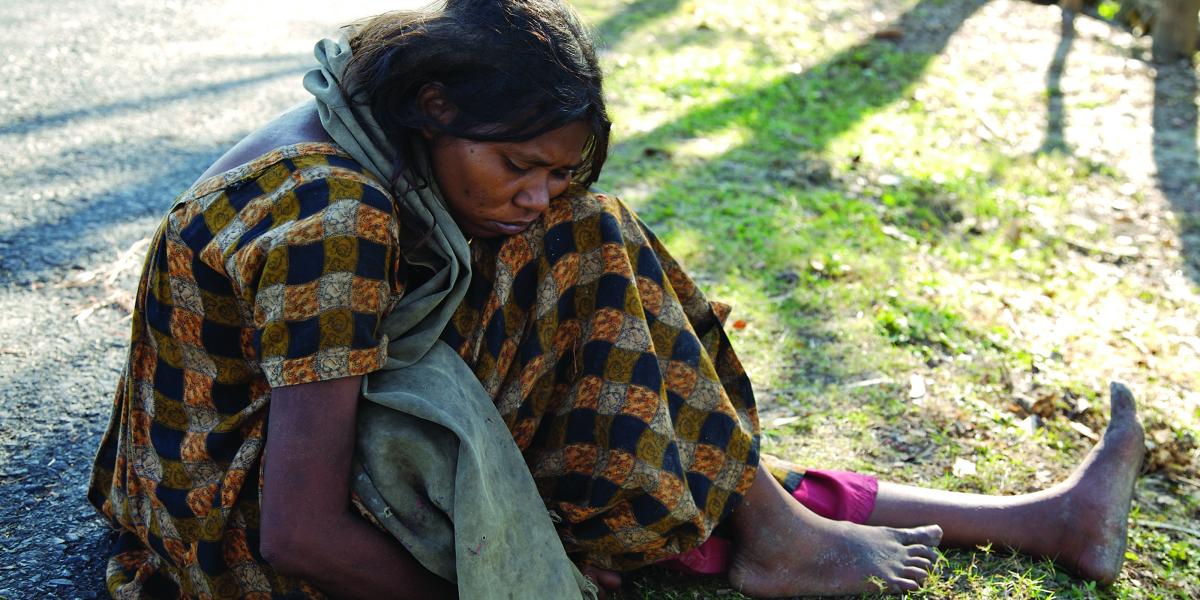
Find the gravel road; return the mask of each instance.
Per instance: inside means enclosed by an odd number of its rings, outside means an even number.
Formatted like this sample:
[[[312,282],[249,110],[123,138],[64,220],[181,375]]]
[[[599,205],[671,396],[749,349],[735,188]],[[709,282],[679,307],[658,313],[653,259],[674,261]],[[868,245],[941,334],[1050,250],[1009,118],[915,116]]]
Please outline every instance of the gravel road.
[[[143,247],[134,244],[151,233],[172,199],[226,149],[254,127],[307,96],[298,82],[311,61],[311,45],[349,20],[399,6],[397,2],[356,2],[330,10],[312,2],[237,2],[17,0],[0,2],[0,147],[7,149],[0,169],[0,451],[0,598],[91,598],[105,595],[102,579],[105,528],[84,498],[91,459],[107,420],[118,374],[125,357],[129,324],[121,305],[135,288]]]

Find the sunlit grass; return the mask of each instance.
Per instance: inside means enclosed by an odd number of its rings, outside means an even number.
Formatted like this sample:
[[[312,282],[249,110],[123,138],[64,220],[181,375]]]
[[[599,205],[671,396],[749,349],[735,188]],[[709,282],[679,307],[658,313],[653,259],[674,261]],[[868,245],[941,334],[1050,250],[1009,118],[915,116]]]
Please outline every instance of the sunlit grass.
[[[1094,152],[1079,156],[1044,143],[1046,89],[1040,75],[1018,85],[989,78],[990,63],[1012,58],[996,52],[976,64],[947,54],[956,29],[982,2],[827,2],[652,0],[579,2],[582,13],[599,26],[616,147],[599,186],[627,199],[712,298],[735,306],[727,328],[756,386],[766,449],[806,465],[854,469],[933,487],[990,493],[1019,493],[1060,480],[1091,444],[1077,428],[1103,429],[1107,380],[1115,375],[1132,381],[1149,419],[1177,436],[1200,436],[1200,399],[1185,392],[1200,389],[1200,372],[1185,339],[1196,337],[1197,285],[1180,274],[1125,276],[1126,247],[1088,202],[1108,203],[1126,175]],[[1107,591],[1081,582],[1047,564],[999,549],[949,553],[921,596],[932,598],[1173,598],[1200,595],[1200,540],[1177,531],[1134,525],[1124,577]],[[1137,499],[1138,518],[1179,523],[1200,518],[1200,488],[1147,477]],[[630,579],[625,598],[741,598],[720,579],[698,581],[651,569]],[[1048,397],[1049,416],[1033,426],[1017,406],[1018,395]],[[905,43],[871,39],[871,31],[901,26]],[[976,465],[975,475],[956,476],[950,467],[960,458]],[[1097,95],[1083,96],[1079,110],[1105,110]],[[911,399],[910,377],[926,382],[927,395]],[[939,23],[918,33],[912,32],[935,12]],[[1141,200],[1137,189],[1121,196],[1133,207]],[[1056,92],[1073,103],[1073,87]],[[1183,475],[1197,480],[1194,462]],[[1178,229],[1194,228],[1184,215]]]

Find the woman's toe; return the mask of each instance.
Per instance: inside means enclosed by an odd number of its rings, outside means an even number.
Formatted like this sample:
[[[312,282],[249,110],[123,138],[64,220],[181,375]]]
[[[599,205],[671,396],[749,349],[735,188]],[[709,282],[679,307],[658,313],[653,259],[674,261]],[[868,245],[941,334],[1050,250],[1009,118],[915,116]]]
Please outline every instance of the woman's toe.
[[[899,574],[902,578],[918,582],[923,582],[928,578],[929,574],[927,570],[916,567],[906,566],[900,570]]]
[[[928,571],[932,569],[933,561],[923,556],[911,556],[906,558],[904,562],[905,566],[919,568]]]
[[[935,546],[940,542],[942,535],[942,531],[940,527],[936,525],[931,525],[920,527],[900,530],[899,540],[906,545],[918,545]]]
[[[930,525],[915,529],[918,534],[912,543],[923,544],[929,546],[936,546],[940,544],[942,538],[943,532],[941,527],[937,525]]]
[[[894,593],[915,591],[920,588],[920,584],[916,581],[911,579],[894,578],[887,587],[889,591]]]

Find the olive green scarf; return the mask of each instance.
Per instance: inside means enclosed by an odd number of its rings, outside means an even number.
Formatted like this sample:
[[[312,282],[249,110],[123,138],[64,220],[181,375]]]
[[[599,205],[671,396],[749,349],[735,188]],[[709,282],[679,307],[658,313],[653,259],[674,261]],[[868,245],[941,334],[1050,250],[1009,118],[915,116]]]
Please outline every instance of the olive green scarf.
[[[348,104],[340,83],[352,51],[345,38],[336,42],[325,38],[314,49],[320,66],[304,75],[303,85],[315,98],[322,124],[333,140],[379,179],[394,184],[395,199],[432,234],[419,250],[405,252],[404,261],[429,268],[434,274],[426,283],[406,291],[380,328],[389,339],[387,364],[364,379],[359,412],[353,487],[364,507],[430,571],[457,583],[461,598],[596,598],[596,590],[567,557],[520,452],[490,398],[465,362],[438,338],[465,294],[471,277],[469,245],[447,210],[435,186],[414,190],[404,177],[396,177],[393,147],[366,107]]]
[[[421,222],[408,224],[410,229],[431,232],[426,243],[414,250],[405,252],[404,261],[430,269],[435,274],[417,288],[407,290],[380,329],[389,339],[389,368],[411,365],[424,356],[438,338],[465,294],[471,277],[469,244],[448,212],[434,181],[422,189],[413,188],[404,177],[397,177],[394,148],[369,112],[369,107],[349,103],[341,88],[341,80],[351,56],[350,46],[344,37],[338,41],[324,39],[316,45],[315,54],[320,67],[305,73],[303,85],[315,98],[322,124],[333,140],[357,161],[385,183],[393,184],[396,201],[405,209],[405,215]],[[413,156],[424,156],[420,151]]]

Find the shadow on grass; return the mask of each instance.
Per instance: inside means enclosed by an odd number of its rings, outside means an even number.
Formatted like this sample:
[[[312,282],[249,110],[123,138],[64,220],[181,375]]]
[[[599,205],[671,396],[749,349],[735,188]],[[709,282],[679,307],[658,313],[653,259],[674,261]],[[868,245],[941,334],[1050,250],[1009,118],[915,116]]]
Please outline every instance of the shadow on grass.
[[[1183,243],[1182,254],[1192,281],[1200,282],[1200,155],[1197,148],[1197,133],[1198,117],[1196,104],[1198,87],[1195,67],[1184,62],[1157,66],[1155,77],[1153,119],[1153,151],[1159,187],[1170,202],[1180,224],[1180,233]]]
[[[1200,283],[1200,141],[1197,137],[1198,117],[1197,103],[1200,90],[1195,67],[1185,61],[1154,66],[1154,82],[1152,123],[1153,133],[1153,156],[1159,188],[1170,203],[1180,225],[1179,232],[1183,246],[1180,252],[1188,274],[1192,280]],[[1128,27],[1112,20],[1100,18],[1093,14],[1087,14],[1107,26],[1123,31],[1129,31]],[[1148,57],[1135,52],[1134,59],[1146,61]]]
[[[1076,13],[1070,10],[1063,10],[1062,15],[1061,35],[1046,76],[1047,118],[1047,128],[1044,140],[1039,149],[1039,153],[1071,152],[1065,141],[1065,133],[1066,118],[1061,83],[1067,60],[1076,35],[1074,24]]]
[[[597,38],[598,45],[608,48],[615,47],[625,36],[642,27],[652,21],[666,16],[673,12],[680,4],[680,0],[634,0],[598,24],[594,28]]]
[[[727,99],[694,110],[673,121],[620,142],[614,154],[625,157],[624,181],[649,191],[642,215],[653,225],[670,224],[668,233],[705,240],[688,262],[718,277],[737,277],[754,268],[757,255],[788,247],[783,262],[796,261],[795,269],[775,274],[774,282],[758,273],[753,279],[768,286],[768,293],[786,296],[791,288],[809,284],[808,255],[845,249],[847,254],[870,255],[873,248],[857,246],[863,238],[883,239],[874,205],[848,198],[855,195],[828,189],[828,180],[813,188],[803,181],[781,179],[778,174],[795,168],[862,120],[905,97],[964,22],[986,4],[986,0],[947,3],[936,0],[923,0],[893,23],[880,25],[904,35],[898,42],[868,38],[809,69],[745,86]],[[778,309],[797,316],[799,338],[816,341],[818,350],[792,358],[797,377],[824,382],[845,381],[857,361],[836,360],[822,354],[837,345],[820,341],[828,336],[829,300],[782,303]],[[721,132],[730,127],[746,133],[738,145],[717,155],[685,166],[680,170],[662,168],[664,146]],[[910,204],[916,211],[937,212],[940,191],[932,184],[918,188]],[[798,211],[814,216],[803,232],[793,228]],[[875,227],[877,235],[861,236],[863,227]],[[851,220],[826,219],[833,214],[850,214]],[[937,228],[940,216],[932,215],[927,223]]]
[[[969,0],[947,7],[941,0],[923,0],[889,28],[906,32],[900,44],[884,41],[868,40],[840,52],[828,60],[799,74],[783,76],[761,85],[744,88],[730,99],[695,110],[670,123],[620,142],[617,151],[629,155],[639,155],[643,149],[665,141],[702,136],[729,126],[739,126],[751,132],[750,140],[706,162],[697,169],[729,162],[754,161],[765,154],[764,149],[788,152],[814,152],[822,149],[861,120],[905,96],[964,21],[985,4],[987,0]],[[686,182],[690,173],[673,179]]]

